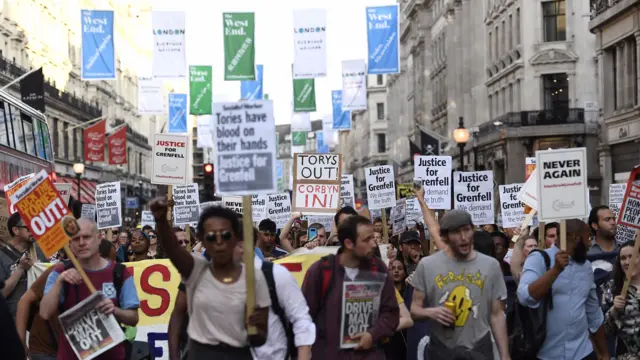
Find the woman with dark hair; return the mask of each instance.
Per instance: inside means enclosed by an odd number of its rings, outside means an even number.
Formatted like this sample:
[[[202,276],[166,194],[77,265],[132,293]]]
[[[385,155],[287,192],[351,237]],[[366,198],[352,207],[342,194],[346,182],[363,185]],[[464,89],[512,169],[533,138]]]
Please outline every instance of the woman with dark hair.
[[[397,330],[394,334],[389,343],[385,345],[385,353],[388,359],[406,359],[407,357],[406,329],[413,326],[413,322],[407,324],[403,326],[402,322],[403,308],[408,312],[402,298],[398,298],[398,302],[401,309],[401,320]],[[406,284],[407,272],[404,262],[400,259],[397,258],[390,261],[389,266],[389,274],[394,284],[397,293],[404,295]]]
[[[131,246],[132,255],[129,257],[129,261],[140,261],[152,259],[152,258],[149,254],[150,240],[148,235],[144,232],[140,230],[135,230],[132,235]]]
[[[631,360],[638,359],[640,354],[640,268],[637,260],[631,279],[628,290],[627,297],[623,298],[621,295],[622,288],[627,275],[634,249],[634,241],[626,241],[620,248],[620,253],[615,265],[613,276],[613,288],[614,296],[613,306],[607,312],[605,316],[605,330],[608,334],[612,334],[616,335],[618,339],[622,341],[627,350],[624,354],[620,354],[620,347],[619,345],[616,354],[616,359],[621,360]]]

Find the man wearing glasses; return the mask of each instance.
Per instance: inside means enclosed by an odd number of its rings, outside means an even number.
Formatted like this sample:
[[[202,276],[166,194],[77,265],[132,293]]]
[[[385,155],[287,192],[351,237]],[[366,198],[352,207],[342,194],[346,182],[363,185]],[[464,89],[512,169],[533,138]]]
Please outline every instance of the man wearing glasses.
[[[11,313],[15,320],[18,302],[27,289],[27,271],[33,264],[35,260],[30,257],[30,251],[34,245],[38,261],[48,261],[36,243],[29,230],[17,212],[8,217],[7,226],[11,238],[6,245],[0,249],[0,281],[4,281],[4,287],[1,291],[2,295],[6,298]]]
[[[258,227],[259,233],[259,239],[258,246],[263,254],[265,259],[273,259],[278,258],[282,256],[287,255],[287,252],[277,247],[276,246],[276,223],[270,219],[265,219],[260,222]]]

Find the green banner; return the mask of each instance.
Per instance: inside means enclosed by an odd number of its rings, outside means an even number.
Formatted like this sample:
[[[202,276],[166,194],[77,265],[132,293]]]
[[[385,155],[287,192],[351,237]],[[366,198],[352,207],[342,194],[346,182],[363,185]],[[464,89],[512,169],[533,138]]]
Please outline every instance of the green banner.
[[[293,79],[294,99],[294,112],[312,112],[316,111],[315,88],[315,83],[313,78],[311,79]]]
[[[224,77],[226,81],[241,80],[255,80],[256,75],[255,72],[255,22],[254,13],[223,13],[224,54],[225,58],[225,75]]]
[[[292,132],[292,145],[295,146],[302,146],[306,145],[307,133],[308,132],[301,131],[299,132]]]
[[[212,114],[212,66],[189,66],[190,108],[190,114],[195,115],[207,115]]]

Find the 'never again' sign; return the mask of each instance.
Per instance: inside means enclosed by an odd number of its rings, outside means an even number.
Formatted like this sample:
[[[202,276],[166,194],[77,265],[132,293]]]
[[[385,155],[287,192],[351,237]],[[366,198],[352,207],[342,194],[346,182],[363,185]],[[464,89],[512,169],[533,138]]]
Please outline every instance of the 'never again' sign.
[[[301,212],[305,214],[320,214],[335,213],[338,209],[340,205],[341,189],[341,156],[338,154],[294,154],[294,201],[293,205],[294,211]]]

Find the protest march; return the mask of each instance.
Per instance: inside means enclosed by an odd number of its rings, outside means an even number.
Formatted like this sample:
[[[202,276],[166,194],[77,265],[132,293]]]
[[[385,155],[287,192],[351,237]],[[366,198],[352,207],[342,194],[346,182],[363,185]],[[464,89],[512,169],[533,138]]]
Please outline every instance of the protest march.
[[[281,33],[276,20],[247,5],[226,4],[224,13],[211,4],[195,6],[212,21],[204,26],[194,12],[141,7],[131,1],[97,4],[55,4],[50,15],[74,10],[74,31],[52,32],[47,36],[79,39],[63,49],[69,61],[56,70],[37,56],[26,70],[1,56],[5,85],[0,93],[0,183],[0,359],[41,360],[202,360],[206,359],[263,360],[565,360],[640,359],[640,160],[626,154],[624,166],[594,155],[595,135],[605,140],[597,150],[610,156],[635,125],[615,131],[600,130],[602,113],[614,110],[619,122],[637,107],[637,21],[612,22],[627,44],[591,57],[552,47],[576,29],[563,23],[570,17],[597,16],[625,3],[592,1],[591,11],[556,0],[542,2],[544,45],[524,46],[520,41],[521,11],[508,1],[483,3],[482,20],[470,10],[476,1],[407,1],[373,7],[355,3],[339,10],[327,3],[289,13],[293,30],[268,43],[265,29]],[[541,68],[552,63],[559,71],[585,57],[604,65],[615,62],[616,81],[626,84],[601,106],[584,100],[575,88],[565,92],[559,83],[575,82],[575,72],[556,74]],[[463,83],[474,76],[464,64],[484,61],[481,54],[459,49],[441,34],[473,43],[477,33],[457,25],[463,19],[488,25],[490,65],[479,71],[483,86],[464,94]],[[2,28],[7,39],[5,54],[17,55],[16,43],[58,54],[57,44],[32,40],[33,25],[20,22]],[[563,108],[520,111],[520,87],[544,88],[543,103]],[[186,52],[202,45],[186,40],[191,33],[204,33],[221,65]],[[592,138],[580,135],[565,143],[555,120],[577,113],[566,125],[583,125]],[[358,57],[335,45],[336,34],[366,44]],[[39,7],[5,3],[4,16],[28,17]],[[464,119],[484,105],[495,121],[464,125]],[[70,122],[62,124],[59,102],[83,107]],[[539,86],[511,74],[534,65]],[[337,32],[335,18],[343,12],[360,19],[344,18],[355,31]],[[85,84],[81,95],[56,88],[56,82]],[[455,85],[466,100],[456,104],[445,88]],[[149,60],[137,62],[138,71],[123,68],[140,54],[148,52]],[[286,77],[266,59],[269,52],[278,55]],[[470,101],[471,93],[488,92],[490,103]],[[420,73],[424,81],[406,82],[406,73]],[[573,108],[579,97],[592,114]],[[423,101],[438,102],[432,110],[418,109]],[[221,90],[230,83],[238,88],[232,97]],[[539,16],[522,4],[525,20]],[[277,87],[285,86],[291,98],[281,97]],[[404,88],[402,96],[391,96],[391,88]],[[404,111],[401,117],[390,116],[390,108]],[[597,44],[612,41],[599,32]],[[38,17],[38,33],[48,32]],[[502,141],[504,146],[490,147],[491,141]]]

